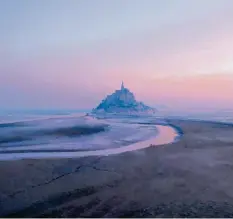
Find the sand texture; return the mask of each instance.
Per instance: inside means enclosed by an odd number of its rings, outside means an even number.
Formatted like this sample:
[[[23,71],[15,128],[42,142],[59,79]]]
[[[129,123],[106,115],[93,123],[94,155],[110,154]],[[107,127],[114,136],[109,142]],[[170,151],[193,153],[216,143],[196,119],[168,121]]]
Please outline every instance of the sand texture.
[[[233,126],[215,123],[171,120],[171,124],[178,126],[183,130],[184,134],[180,140],[172,144],[146,148],[141,150],[123,153],[118,155],[90,157],[70,159],[0,161],[0,216],[15,217],[233,217]]]

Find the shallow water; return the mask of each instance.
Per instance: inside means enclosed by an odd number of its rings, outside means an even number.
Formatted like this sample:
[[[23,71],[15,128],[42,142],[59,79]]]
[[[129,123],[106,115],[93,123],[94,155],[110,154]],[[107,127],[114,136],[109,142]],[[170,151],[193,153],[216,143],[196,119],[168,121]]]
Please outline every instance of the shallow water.
[[[156,135],[156,128],[153,126],[126,123],[118,119],[117,121],[107,120],[99,120],[89,116],[84,116],[78,117],[74,117],[51,118],[23,122],[20,126],[3,126],[0,130],[0,151],[3,152],[15,151],[16,152],[41,151],[88,150],[96,150],[110,148],[122,147],[139,141],[143,141]]]
[[[30,145],[44,145],[54,143],[62,142],[76,139],[81,136],[89,135],[105,131],[107,129],[108,125],[102,123],[97,120],[91,118],[83,117],[85,116],[79,117],[74,116],[72,117],[46,118],[34,120],[0,124],[0,149],[5,148],[24,147]]]
[[[137,150],[141,148],[147,147],[152,144],[171,143],[169,142],[175,141],[178,134],[174,128],[170,127],[153,125],[155,118],[148,117],[138,118],[131,117],[127,118],[119,118],[97,119],[92,116],[76,116],[71,115],[67,116],[64,116],[34,119],[25,121],[1,124],[0,129],[0,159],[6,160],[11,159],[36,158],[71,157],[107,155],[121,153],[128,151]]]
[[[0,160],[5,160],[26,159],[32,159],[53,158],[72,158],[77,157],[98,156],[105,156],[123,153],[126,152],[133,151],[149,147],[153,145],[154,146],[167,144],[171,143],[175,140],[178,135],[177,131],[173,127],[169,126],[157,125],[156,126],[158,133],[156,137],[150,139],[145,141],[139,142],[126,146],[122,147],[90,151],[66,152],[38,152],[18,153],[14,153],[0,154]]]

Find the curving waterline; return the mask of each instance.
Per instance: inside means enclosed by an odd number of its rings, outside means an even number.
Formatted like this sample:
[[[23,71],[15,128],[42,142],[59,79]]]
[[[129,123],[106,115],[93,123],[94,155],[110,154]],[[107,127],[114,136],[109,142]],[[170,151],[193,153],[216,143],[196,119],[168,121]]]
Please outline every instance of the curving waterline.
[[[158,133],[155,138],[147,140],[142,142],[138,142],[127,146],[116,148],[107,149],[91,151],[87,151],[67,152],[45,152],[13,153],[0,153],[0,160],[10,160],[31,159],[42,159],[47,158],[45,159],[60,158],[73,158],[78,157],[99,156],[103,156],[114,155],[137,150],[146,148],[151,146],[152,145],[154,146],[167,144],[171,143],[175,141],[179,135],[177,131],[174,127],[170,126],[162,125],[156,125],[156,126]]]

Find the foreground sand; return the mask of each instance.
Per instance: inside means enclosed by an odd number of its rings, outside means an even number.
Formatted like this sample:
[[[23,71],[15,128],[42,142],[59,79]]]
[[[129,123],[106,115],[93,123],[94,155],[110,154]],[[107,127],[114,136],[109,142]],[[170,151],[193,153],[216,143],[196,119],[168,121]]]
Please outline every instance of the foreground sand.
[[[9,161],[0,162],[0,216],[27,217],[143,217],[233,217],[233,211],[233,126],[214,123],[210,123],[172,120],[171,123],[182,128],[184,134],[181,140],[172,144],[147,148],[142,150],[104,157],[94,157],[74,159]]]

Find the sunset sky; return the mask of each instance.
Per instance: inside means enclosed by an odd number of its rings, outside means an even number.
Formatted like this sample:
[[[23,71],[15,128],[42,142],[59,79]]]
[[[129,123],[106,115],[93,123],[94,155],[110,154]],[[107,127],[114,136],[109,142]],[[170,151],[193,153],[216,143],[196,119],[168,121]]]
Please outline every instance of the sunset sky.
[[[153,106],[161,104],[176,108],[189,107],[200,107],[233,108],[233,0],[227,0],[0,0],[0,108],[93,108],[108,94],[120,87],[121,81],[124,80],[126,86],[135,93],[137,99]]]

